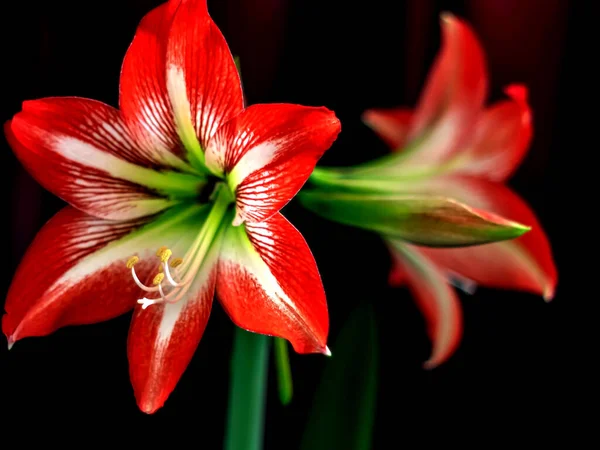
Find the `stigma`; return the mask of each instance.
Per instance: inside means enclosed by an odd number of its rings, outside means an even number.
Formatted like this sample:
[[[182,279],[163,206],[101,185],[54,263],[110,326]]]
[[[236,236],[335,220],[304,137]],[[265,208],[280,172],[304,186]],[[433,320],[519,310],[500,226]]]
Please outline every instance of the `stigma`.
[[[144,297],[137,300],[138,304],[142,305],[142,310],[154,304],[169,303],[175,303],[182,299],[187,292],[190,284],[199,267],[194,264],[184,264],[184,258],[172,258],[173,254],[169,248],[165,247],[161,247],[156,251],[156,256],[159,260],[158,270],[153,278],[150,286],[142,283],[136,271],[135,266],[140,260],[138,256],[132,256],[126,263],[126,267],[131,270],[131,274],[135,284],[147,293],[148,297]]]

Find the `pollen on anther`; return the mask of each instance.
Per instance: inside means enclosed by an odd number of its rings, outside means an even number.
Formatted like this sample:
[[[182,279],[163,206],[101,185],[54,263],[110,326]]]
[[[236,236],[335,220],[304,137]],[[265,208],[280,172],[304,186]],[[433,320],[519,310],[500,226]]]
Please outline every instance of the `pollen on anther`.
[[[161,257],[162,257],[162,255],[167,249],[167,247],[165,246],[163,246],[159,248],[156,253],[156,256]]]
[[[164,279],[165,276],[164,273],[157,273],[153,280],[153,285],[157,286],[157,285],[161,284]]]
[[[133,256],[127,261],[126,266],[129,270],[130,269],[134,267],[137,262],[139,262],[139,257],[137,256]]]
[[[175,258],[175,259],[171,261],[170,266],[173,268],[175,268],[179,266],[183,263],[183,259],[181,258]]]
[[[167,262],[170,258],[172,254],[172,251],[169,249],[167,248],[159,255],[162,263]]]

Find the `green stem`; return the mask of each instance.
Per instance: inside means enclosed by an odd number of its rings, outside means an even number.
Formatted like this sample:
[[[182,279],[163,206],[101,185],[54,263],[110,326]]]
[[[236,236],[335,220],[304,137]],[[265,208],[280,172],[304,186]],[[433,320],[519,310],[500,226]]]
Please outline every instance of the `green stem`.
[[[277,371],[279,396],[282,404],[286,405],[291,402],[293,394],[293,383],[288,351],[288,345],[286,340],[275,336],[274,341],[275,360]]]
[[[260,450],[263,446],[264,420],[266,401],[266,396],[269,338],[263,335],[251,333],[237,327],[234,340],[230,378],[230,392],[228,408],[228,419],[226,429],[225,450]]]

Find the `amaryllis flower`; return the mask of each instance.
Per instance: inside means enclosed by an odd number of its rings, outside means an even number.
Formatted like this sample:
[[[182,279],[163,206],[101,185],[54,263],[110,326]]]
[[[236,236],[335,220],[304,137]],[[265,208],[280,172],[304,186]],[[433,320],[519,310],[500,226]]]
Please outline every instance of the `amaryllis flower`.
[[[303,185],[316,163],[340,131],[340,123],[329,109],[286,104],[258,104],[245,108],[239,74],[224,38],[208,14],[206,0],[173,0],[149,12],[141,22],[121,68],[120,111],[97,101],[78,98],[49,98],[25,102],[22,109],[4,128],[17,157],[41,184],[70,204],[45,224],[26,253],[9,290],[2,327],[10,345],[24,337],[47,335],[62,326],[100,322],[122,314],[135,306],[128,342],[130,375],[139,407],[150,414],[162,406],[187,366],[204,332],[215,295],[235,324],[247,330],[287,338],[298,353],[327,352],[328,315],[324,291],[314,259],[302,235],[278,212]]]
[[[557,275],[548,240],[534,214],[522,199],[502,183],[514,172],[526,153],[532,136],[532,117],[527,101],[527,89],[519,84],[506,87],[507,98],[489,107],[484,107],[488,78],[482,49],[470,26],[449,14],[442,17],[443,43],[416,109],[375,109],[366,111],[363,118],[396,153],[351,169],[319,169],[310,180],[327,190],[319,189],[303,197],[305,205],[328,218],[380,232],[394,257],[390,280],[393,285],[407,284],[428,322],[428,330],[433,343],[432,354],[425,367],[433,367],[444,361],[455,351],[462,335],[462,313],[453,284],[471,292],[477,284],[491,287],[524,290],[539,294],[549,301],[554,296]],[[420,221],[406,220],[416,216],[409,206],[424,195],[437,196],[441,199],[452,199],[478,211],[485,217],[485,212],[530,226],[532,230],[516,239],[482,245],[461,245],[482,243],[467,239],[460,241],[444,232],[431,236],[426,232],[433,226],[430,213]],[[482,227],[474,226],[472,232]]]

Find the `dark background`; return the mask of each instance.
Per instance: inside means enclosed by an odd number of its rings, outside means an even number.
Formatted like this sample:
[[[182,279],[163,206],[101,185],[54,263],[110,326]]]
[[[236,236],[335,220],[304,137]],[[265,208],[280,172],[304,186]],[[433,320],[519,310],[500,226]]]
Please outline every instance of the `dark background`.
[[[388,254],[376,236],[321,220],[292,203],[285,213],[304,234],[316,257],[328,296],[331,321],[331,343],[353,307],[367,301],[375,307],[381,358],[374,449],[422,444],[475,442],[485,446],[501,440],[526,444],[565,438],[572,446],[587,430],[585,409],[595,404],[591,383],[597,351],[591,347],[594,328],[584,324],[598,295],[585,267],[593,267],[595,189],[592,177],[585,187],[580,167],[591,165],[598,146],[586,121],[594,117],[592,96],[597,96],[596,80],[585,80],[597,55],[586,20],[591,14],[591,2],[559,0],[384,1],[352,2],[341,1],[209,0],[209,10],[241,61],[248,102],[287,102],[326,106],[336,111],[342,122],[342,134],[321,163],[343,165],[364,161],[385,152],[385,146],[360,121],[360,114],[367,108],[414,104],[439,43],[438,12],[451,11],[471,21],[488,54],[493,100],[510,81],[528,83],[534,115],[535,135],[531,151],[510,184],[530,203],[539,216],[551,240],[559,272],[557,295],[550,305],[532,294],[479,289],[474,297],[462,296],[465,316],[464,340],[456,355],[442,367],[429,372],[420,369],[430,350],[423,321],[406,290],[387,288]],[[221,449],[226,415],[230,351],[234,326],[217,306],[194,359],[165,406],[151,417],[138,411],[128,377],[126,343],[130,315],[96,325],[65,328],[47,337],[21,340],[10,353],[0,345],[0,428],[5,438],[69,446],[103,442],[148,444],[188,442],[195,448]],[[58,0],[51,2],[9,2],[0,9],[1,57],[0,120],[4,122],[19,110],[21,101],[46,96],[77,95],[117,105],[120,64],[142,15],[161,2],[146,0],[73,2]],[[37,185],[17,162],[5,141],[1,141],[3,237],[0,295],[4,295],[21,256],[39,229],[63,204]],[[325,360],[319,356],[292,356],[295,398],[289,407],[279,405],[271,366],[265,440],[267,449],[294,449],[301,435]]]

